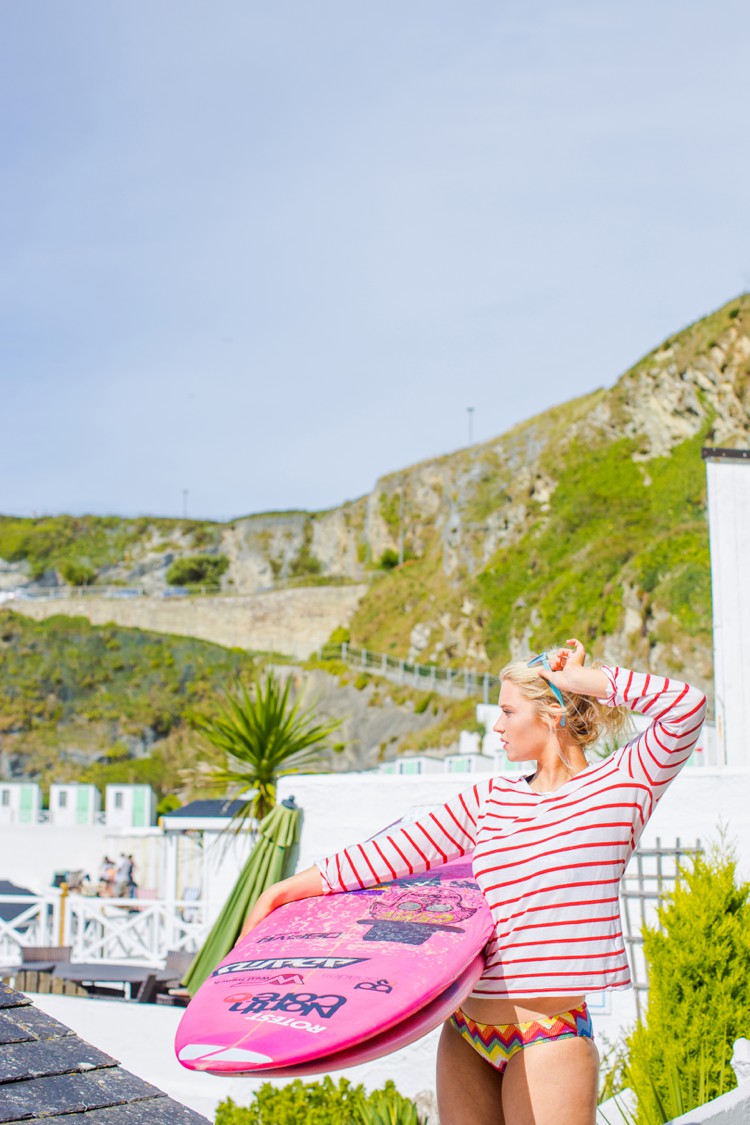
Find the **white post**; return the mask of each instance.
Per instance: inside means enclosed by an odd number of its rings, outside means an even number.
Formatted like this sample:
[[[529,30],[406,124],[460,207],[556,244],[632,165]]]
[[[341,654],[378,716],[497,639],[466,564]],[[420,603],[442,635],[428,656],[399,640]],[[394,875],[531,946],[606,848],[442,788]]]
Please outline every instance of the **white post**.
[[[165,938],[167,950],[173,948],[175,940],[175,920],[178,883],[178,833],[168,831],[165,836],[164,863],[165,861],[164,878],[165,921]]]
[[[715,704],[718,765],[742,767],[750,765],[750,735],[746,718],[750,710],[750,559],[750,450],[703,449],[707,472],[709,527],[712,588]]]

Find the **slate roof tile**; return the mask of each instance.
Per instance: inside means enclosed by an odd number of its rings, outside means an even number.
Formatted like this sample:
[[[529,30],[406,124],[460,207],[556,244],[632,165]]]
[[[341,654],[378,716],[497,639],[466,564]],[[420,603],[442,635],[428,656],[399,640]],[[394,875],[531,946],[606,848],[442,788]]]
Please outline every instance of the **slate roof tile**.
[[[166,1096],[162,1091],[120,1067],[115,1059],[82,1040],[63,1024],[36,1009],[26,997],[0,982],[0,1090],[0,1124],[43,1121],[45,1125],[162,1125],[209,1125],[204,1117]]]

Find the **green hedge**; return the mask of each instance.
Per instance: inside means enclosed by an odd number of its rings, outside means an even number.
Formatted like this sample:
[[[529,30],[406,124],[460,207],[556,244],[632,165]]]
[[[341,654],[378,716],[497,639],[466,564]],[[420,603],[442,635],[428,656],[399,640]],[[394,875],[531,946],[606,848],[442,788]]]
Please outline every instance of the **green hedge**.
[[[219,1104],[214,1125],[381,1125],[420,1125],[414,1103],[400,1095],[391,1081],[386,1082],[385,1088],[367,1095],[363,1086],[353,1086],[349,1080],[342,1078],[335,1084],[329,1075],[321,1081],[303,1083],[298,1079],[279,1088],[267,1082],[262,1085],[247,1108],[239,1107],[231,1098]]]

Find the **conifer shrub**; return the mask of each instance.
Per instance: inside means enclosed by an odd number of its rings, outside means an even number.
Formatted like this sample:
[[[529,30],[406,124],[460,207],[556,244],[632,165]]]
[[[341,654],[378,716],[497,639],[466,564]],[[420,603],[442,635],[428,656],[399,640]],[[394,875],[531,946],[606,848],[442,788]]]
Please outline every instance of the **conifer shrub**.
[[[734,1083],[729,1065],[734,1039],[750,1035],[750,883],[737,882],[735,853],[722,842],[705,857],[696,857],[658,910],[660,928],[644,928],[644,950],[649,972],[649,993],[647,1013],[627,1038],[627,1058],[622,1073],[624,1084],[631,1087],[638,1097],[638,1125],[667,1121],[673,1114],[668,1107],[684,1105],[684,1112],[717,1097]]]
[[[256,1093],[250,1105],[245,1108],[236,1105],[231,1098],[218,1105],[215,1125],[381,1125],[419,1125],[416,1109],[413,1103],[400,1095],[391,1081],[386,1082],[385,1089],[366,1094],[363,1085],[354,1086],[344,1077],[335,1084],[329,1075],[320,1082],[303,1082],[298,1079],[281,1087],[276,1087],[269,1082],[264,1083]]]

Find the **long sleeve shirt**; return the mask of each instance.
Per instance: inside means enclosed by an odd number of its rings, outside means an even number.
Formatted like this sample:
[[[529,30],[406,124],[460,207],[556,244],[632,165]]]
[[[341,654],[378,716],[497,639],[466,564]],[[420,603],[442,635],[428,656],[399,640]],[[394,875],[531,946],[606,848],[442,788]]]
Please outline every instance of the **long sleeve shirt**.
[[[705,715],[705,696],[682,682],[616,668],[603,668],[612,689],[605,702],[612,706],[624,704],[652,719],[646,730],[604,759],[585,768],[559,788],[546,794],[534,791],[525,777],[492,777],[473,786],[415,822],[336,853],[318,862],[325,893],[362,889],[409,874],[423,872],[462,855],[473,854],[473,872],[492,912],[495,930],[486,950],[486,968],[472,995],[481,999],[570,995],[631,986],[619,907],[619,882],[654,807],[694,749]]]

